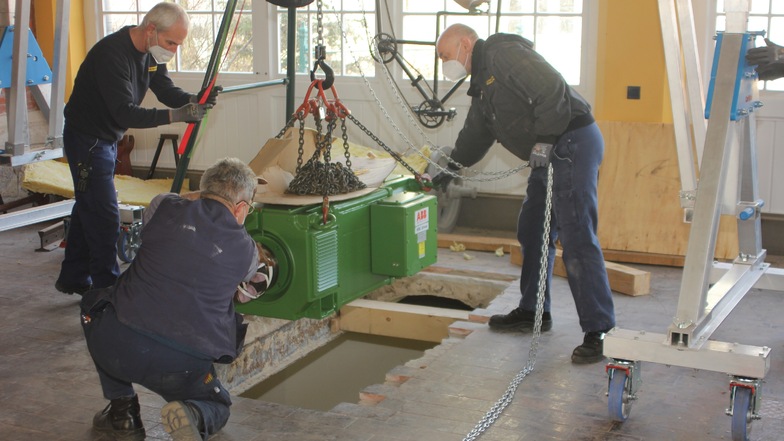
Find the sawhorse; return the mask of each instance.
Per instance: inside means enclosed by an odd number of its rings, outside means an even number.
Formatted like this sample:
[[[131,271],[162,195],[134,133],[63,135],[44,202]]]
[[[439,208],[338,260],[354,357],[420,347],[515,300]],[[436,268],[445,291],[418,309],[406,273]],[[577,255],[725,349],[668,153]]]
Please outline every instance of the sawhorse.
[[[166,140],[170,140],[172,145],[173,152],[175,164],[175,168],[179,162],[179,155],[177,152],[177,146],[178,134],[161,134],[149,171],[146,179],[152,179],[164,144]]]

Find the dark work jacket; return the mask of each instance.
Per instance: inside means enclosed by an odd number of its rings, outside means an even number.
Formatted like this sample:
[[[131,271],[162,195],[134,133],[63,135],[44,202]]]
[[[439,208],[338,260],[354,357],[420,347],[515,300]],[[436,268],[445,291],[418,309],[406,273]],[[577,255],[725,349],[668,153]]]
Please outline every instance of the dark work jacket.
[[[174,347],[215,360],[230,360],[237,356],[236,321],[233,300],[238,284],[247,278],[251,270],[258,268],[258,256],[255,242],[224,205],[212,199],[187,200],[169,193],[160,198],[160,203],[141,233],[141,245],[133,262],[117,281],[114,292],[109,300],[114,304],[118,319],[126,325],[140,332],[174,343]]]
[[[533,146],[538,142],[554,143],[575,120],[581,127],[593,122],[590,106],[541,55],[534,51],[531,42],[517,35],[499,33],[491,36],[485,41],[480,39],[476,41],[472,54],[471,79],[468,93],[473,99],[463,127],[458,136],[451,158],[467,167],[481,160],[496,140],[508,150],[522,160],[528,161]]]
[[[172,108],[182,107],[190,101],[191,95],[173,84],[165,64],[157,64],[149,53],[139,52],[133,45],[129,32],[132,26],[127,26],[105,37],[92,47],[78,70],[71,96],[64,110],[65,122],[68,126],[82,133],[112,142],[120,140],[128,128],[149,128],[170,123],[169,109],[143,108],[139,106],[149,89],[153,91],[159,101]]]

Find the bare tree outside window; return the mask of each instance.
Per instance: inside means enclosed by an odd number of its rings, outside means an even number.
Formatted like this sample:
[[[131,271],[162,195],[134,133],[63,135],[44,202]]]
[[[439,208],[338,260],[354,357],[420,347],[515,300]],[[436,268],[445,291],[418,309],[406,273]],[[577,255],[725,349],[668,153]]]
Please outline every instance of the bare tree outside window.
[[[188,12],[191,23],[188,36],[173,60],[168,63],[167,68],[173,72],[204,72],[209,61],[226,6],[226,0],[178,0],[177,2]],[[221,66],[221,72],[253,73],[252,14],[251,1],[239,1],[231,24],[229,37],[230,39],[239,18],[239,24],[231,47],[228,53],[224,54]],[[104,36],[114,32],[125,26],[139,24],[147,11],[160,1],[157,0],[103,0],[102,19]]]

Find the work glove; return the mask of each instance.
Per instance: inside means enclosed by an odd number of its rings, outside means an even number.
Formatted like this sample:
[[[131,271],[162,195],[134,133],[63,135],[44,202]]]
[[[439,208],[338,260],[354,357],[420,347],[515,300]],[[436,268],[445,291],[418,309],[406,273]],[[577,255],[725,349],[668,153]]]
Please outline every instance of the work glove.
[[[212,105],[208,104],[200,104],[190,103],[177,109],[170,109],[170,123],[180,122],[195,123],[200,121],[204,116],[207,110],[212,108]]]
[[[548,167],[553,146],[554,145],[545,143],[537,143],[532,150],[530,156],[529,161],[529,165],[531,168]]]
[[[431,181],[432,187],[438,190],[442,191],[446,191],[448,186],[455,177],[455,176],[447,171],[440,171]]]
[[[204,104],[208,104],[212,106],[215,106],[217,102],[217,97],[219,93],[223,91],[222,86],[218,85],[212,88]],[[190,103],[198,103],[200,98],[206,92],[206,86],[196,95],[191,95]]]
[[[765,38],[766,46],[749,49],[746,55],[746,61],[752,65],[757,65],[756,70],[761,81],[773,80],[784,76],[784,48],[773,43],[769,39]]]

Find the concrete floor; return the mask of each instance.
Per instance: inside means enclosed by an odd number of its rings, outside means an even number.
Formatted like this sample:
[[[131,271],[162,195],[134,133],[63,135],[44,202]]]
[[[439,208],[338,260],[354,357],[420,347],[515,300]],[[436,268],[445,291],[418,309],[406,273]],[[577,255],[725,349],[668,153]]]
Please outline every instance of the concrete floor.
[[[390,371],[384,384],[370,385],[357,393],[357,403],[342,403],[326,413],[236,397],[228,427],[211,439],[216,441],[307,440],[363,440],[372,441],[417,440],[462,440],[506,390],[511,380],[528,361],[530,335],[491,332],[482,323],[455,323],[453,335],[418,359]],[[549,440],[730,440],[730,418],[723,413],[729,403],[728,378],[725,374],[643,362],[643,385],[626,423],[614,423],[608,418],[604,363],[578,367],[570,362],[570,352],[582,339],[566,281],[556,277],[553,288],[554,329],[541,337],[534,371],[522,381],[510,406],[480,440]],[[0,233],[0,306],[0,440],[103,440],[91,431],[92,416],[106,406],[78,322],[78,297],[60,294],[53,289],[63,251],[38,252],[38,230],[47,225],[34,225]],[[717,340],[772,347],[771,368],[763,389],[762,420],[752,423],[751,440],[782,440],[784,431],[784,331],[781,293],[753,289],[712,337]],[[636,297],[615,294],[619,327],[663,333],[675,312],[681,269],[637,266],[651,272],[651,295]],[[489,253],[467,252],[474,259],[466,260],[461,253],[440,250],[438,265],[461,270],[516,275],[520,269]],[[158,421],[162,398],[140,389],[144,423],[150,440],[170,439]],[[514,283],[485,310],[477,311],[481,316],[507,310],[517,304],[519,293]]]

